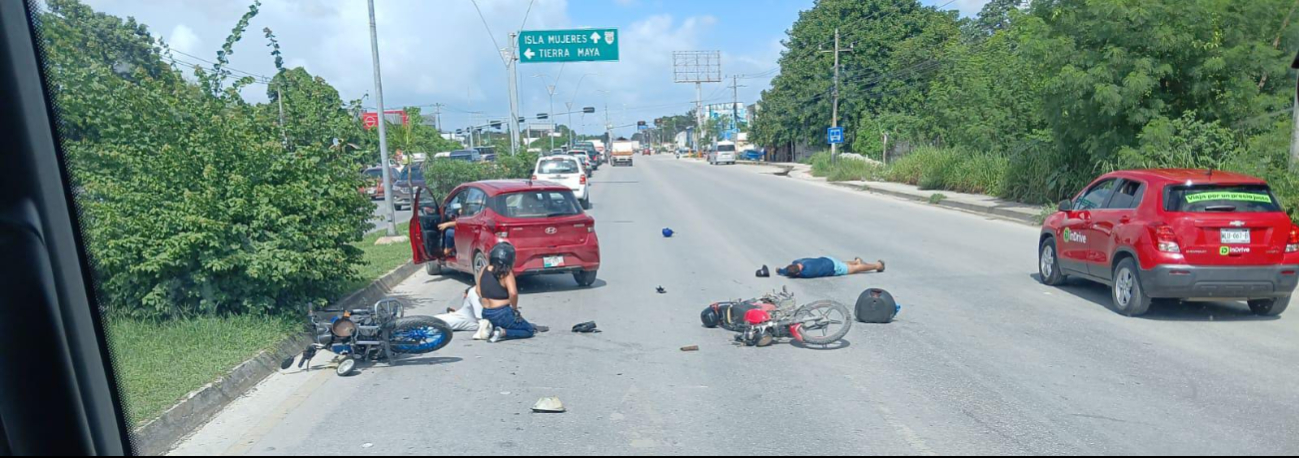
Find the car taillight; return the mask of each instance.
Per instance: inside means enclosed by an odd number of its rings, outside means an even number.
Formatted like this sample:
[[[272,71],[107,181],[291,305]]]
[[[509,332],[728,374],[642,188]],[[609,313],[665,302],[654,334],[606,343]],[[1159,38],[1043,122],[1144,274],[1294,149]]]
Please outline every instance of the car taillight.
[[[1180,253],[1180,246],[1177,242],[1176,234],[1170,226],[1160,226],[1156,228],[1156,238],[1158,249],[1159,251],[1167,253]]]
[[[1292,253],[1299,252],[1299,225],[1292,224],[1288,235],[1288,239],[1286,247],[1286,253]]]
[[[585,185],[587,184],[587,177],[584,175],[580,175],[580,184]]]
[[[534,174],[531,178],[532,181],[538,181],[539,176]]]

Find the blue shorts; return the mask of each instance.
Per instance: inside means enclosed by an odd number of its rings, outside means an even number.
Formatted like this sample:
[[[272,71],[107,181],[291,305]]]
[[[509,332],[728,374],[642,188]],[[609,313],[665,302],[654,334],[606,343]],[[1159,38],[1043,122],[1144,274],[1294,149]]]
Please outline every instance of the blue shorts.
[[[455,228],[449,228],[444,231],[443,248],[446,249],[455,249]]]
[[[825,258],[830,260],[834,263],[835,276],[848,276],[850,271],[848,265],[844,262],[835,258],[830,258]]]

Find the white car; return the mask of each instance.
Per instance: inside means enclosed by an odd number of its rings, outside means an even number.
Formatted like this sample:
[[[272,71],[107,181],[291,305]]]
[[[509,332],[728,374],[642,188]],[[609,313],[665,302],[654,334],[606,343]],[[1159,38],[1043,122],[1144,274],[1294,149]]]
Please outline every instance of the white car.
[[[590,188],[586,169],[581,160],[576,157],[568,155],[559,155],[540,158],[537,163],[532,177],[534,181],[543,181],[555,183],[572,189],[575,197],[580,201],[583,208],[590,209],[591,205]]]
[[[708,156],[709,163],[713,165],[724,164],[728,164],[735,165],[737,158],[737,152],[736,145],[732,142],[724,141],[718,143],[714,151],[711,151]]]

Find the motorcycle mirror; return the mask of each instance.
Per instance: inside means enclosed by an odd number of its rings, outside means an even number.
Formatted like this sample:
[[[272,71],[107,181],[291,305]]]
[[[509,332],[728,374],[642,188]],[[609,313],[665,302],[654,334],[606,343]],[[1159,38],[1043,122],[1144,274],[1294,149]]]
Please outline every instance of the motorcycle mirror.
[[[281,366],[280,366],[282,370],[287,370],[291,368],[294,362],[295,357],[291,356],[281,362]]]

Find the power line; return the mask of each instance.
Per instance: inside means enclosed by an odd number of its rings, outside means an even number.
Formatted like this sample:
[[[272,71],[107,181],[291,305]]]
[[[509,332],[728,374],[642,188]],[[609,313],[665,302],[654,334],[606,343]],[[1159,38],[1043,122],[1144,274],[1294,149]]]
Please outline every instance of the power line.
[[[484,16],[476,0],[471,0],[477,11],[484,26],[492,41],[495,48],[498,52],[502,49],[499,45]],[[503,64],[509,65],[505,60],[505,56],[501,56]]]
[[[519,29],[521,31],[525,27],[530,15],[530,13],[536,0],[531,0],[527,9],[522,23]]]

